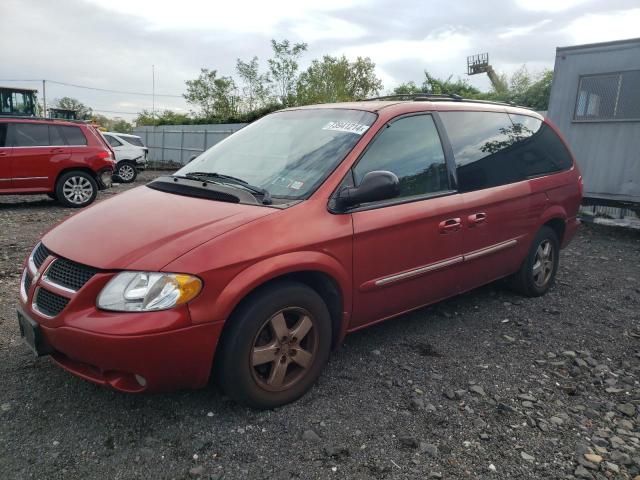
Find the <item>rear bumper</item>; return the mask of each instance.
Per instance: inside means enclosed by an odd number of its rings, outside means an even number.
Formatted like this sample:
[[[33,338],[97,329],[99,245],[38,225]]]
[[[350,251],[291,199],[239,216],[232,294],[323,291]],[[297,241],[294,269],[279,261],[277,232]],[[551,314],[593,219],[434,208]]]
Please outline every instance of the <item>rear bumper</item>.
[[[99,171],[96,176],[99,189],[102,190],[112,187],[112,177],[113,169],[107,168]]]
[[[572,217],[574,218],[567,219],[565,223],[565,231],[563,237],[561,248],[566,247],[572,240],[577,232],[577,231],[581,224],[581,221],[576,217]]]
[[[51,356],[56,363],[69,372],[94,383],[126,392],[158,392],[186,388],[200,388],[207,385],[217,340],[223,324],[203,324],[165,332],[130,336],[98,334],[70,327],[50,328],[40,324],[44,338],[52,351]]]

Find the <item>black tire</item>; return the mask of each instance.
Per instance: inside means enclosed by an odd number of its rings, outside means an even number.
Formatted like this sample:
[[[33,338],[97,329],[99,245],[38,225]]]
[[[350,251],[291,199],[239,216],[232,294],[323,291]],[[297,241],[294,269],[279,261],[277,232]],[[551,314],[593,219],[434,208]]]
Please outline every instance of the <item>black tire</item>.
[[[95,180],[90,174],[83,171],[70,171],[61,175],[57,181],[55,192],[56,199],[64,206],[74,208],[81,208],[90,204],[95,200],[98,190],[98,186]]]
[[[51,192],[49,193],[46,194],[46,195],[53,200],[57,200],[57,197],[55,193]]]
[[[116,170],[114,175],[120,183],[131,183],[135,181],[138,174],[135,163],[128,161],[122,161],[117,164]]]
[[[216,357],[215,368],[216,378],[224,391],[237,402],[257,409],[270,409],[295,401],[309,390],[318,378],[328,359],[331,346],[331,325],[330,314],[324,301],[314,290],[300,283],[289,281],[281,281],[263,288],[246,299],[228,320],[229,324],[224,333]],[[285,324],[288,340],[284,343],[275,338],[275,324],[281,326],[280,313]],[[305,316],[312,323],[312,327],[298,339],[294,333],[302,331],[301,325],[308,325]],[[258,354],[268,355],[275,360],[262,361]],[[302,363],[307,363],[308,367],[302,367]],[[258,364],[252,364],[255,358]],[[282,383],[277,383],[282,376]],[[278,375],[283,370],[284,374]]]
[[[519,271],[511,278],[511,285],[514,290],[526,296],[532,297],[536,297],[544,295],[554,283],[559,263],[559,240],[554,230],[547,226],[543,226],[536,235],[533,241],[529,252]],[[546,258],[544,251],[546,247],[550,247],[550,256]]]

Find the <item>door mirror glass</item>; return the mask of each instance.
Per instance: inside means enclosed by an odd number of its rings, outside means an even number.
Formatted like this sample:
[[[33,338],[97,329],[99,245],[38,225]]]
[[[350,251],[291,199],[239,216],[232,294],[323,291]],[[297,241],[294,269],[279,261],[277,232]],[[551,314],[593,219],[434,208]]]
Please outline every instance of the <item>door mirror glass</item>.
[[[388,171],[373,171],[366,173],[358,187],[346,187],[339,191],[337,199],[338,208],[345,209],[358,204],[380,201],[389,199],[399,196],[400,190],[398,177],[393,173]]]

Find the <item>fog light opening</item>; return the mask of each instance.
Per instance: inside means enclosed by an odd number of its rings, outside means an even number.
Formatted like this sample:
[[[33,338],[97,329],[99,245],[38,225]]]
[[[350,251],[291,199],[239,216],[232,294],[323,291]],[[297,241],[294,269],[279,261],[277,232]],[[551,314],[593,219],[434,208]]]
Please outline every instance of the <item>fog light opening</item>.
[[[146,387],[147,383],[146,379],[143,377],[137,374],[134,375],[135,379],[141,387]]]

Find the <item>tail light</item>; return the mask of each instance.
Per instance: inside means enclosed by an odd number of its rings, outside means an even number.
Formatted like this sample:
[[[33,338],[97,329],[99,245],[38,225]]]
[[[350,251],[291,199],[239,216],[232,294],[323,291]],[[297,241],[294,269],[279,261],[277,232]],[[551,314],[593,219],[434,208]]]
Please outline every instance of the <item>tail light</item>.
[[[100,159],[106,159],[108,158],[113,160],[113,154],[109,151],[103,150],[98,153],[97,156]]]

